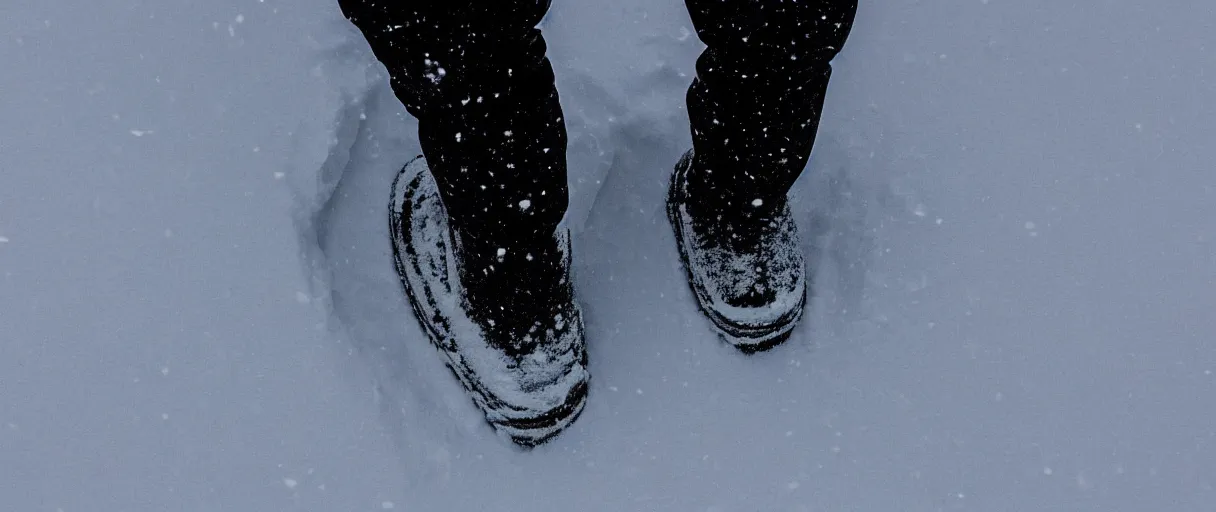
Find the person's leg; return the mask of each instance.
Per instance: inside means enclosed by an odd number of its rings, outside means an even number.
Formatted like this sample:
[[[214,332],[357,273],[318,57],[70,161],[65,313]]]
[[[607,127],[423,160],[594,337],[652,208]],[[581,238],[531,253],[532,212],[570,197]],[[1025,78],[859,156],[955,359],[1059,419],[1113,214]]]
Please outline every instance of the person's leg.
[[[339,0],[344,14],[364,33],[376,55],[388,68],[394,92],[418,122],[423,152],[438,184],[453,224],[467,236],[496,243],[507,239],[521,245],[551,236],[567,208],[566,135],[550,62],[545,56],[546,45],[537,26],[549,6],[551,0]]]
[[[394,93],[417,120],[425,160],[410,161],[394,181],[389,221],[396,267],[418,321],[492,425],[528,447],[550,438],[572,423],[584,406],[587,388],[586,351],[581,314],[573,299],[568,231],[558,226],[567,206],[566,136],[552,71],[538,25],[551,0],[339,0],[344,13],[365,35],[378,59],[388,68]]]
[[[788,337],[804,311],[809,287],[799,234],[785,196],[809,159],[830,74],[830,62],[849,33],[857,5],[856,0],[686,0],[695,28],[707,47],[697,62],[697,74],[687,94],[694,149],[677,164],[669,190],[668,209],[682,263],[700,307],[727,341],[747,352],[770,348]]]
[[[697,76],[689,90],[687,98],[693,136],[695,161],[689,185],[693,193],[715,201],[713,207],[725,213],[746,212],[757,198],[761,204],[780,204],[808,161],[817,130],[831,69],[829,62],[842,47],[850,31],[858,0],[686,0],[696,31],[707,47],[697,61]]]

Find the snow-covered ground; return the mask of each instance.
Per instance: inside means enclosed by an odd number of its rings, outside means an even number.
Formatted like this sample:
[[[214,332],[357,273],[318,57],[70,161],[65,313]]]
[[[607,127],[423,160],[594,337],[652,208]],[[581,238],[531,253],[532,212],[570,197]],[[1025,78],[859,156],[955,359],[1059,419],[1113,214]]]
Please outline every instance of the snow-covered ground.
[[[412,122],[389,92],[383,70],[331,0],[108,0],[100,2],[6,0],[0,11],[0,511],[672,510],[676,511],[1209,510],[1216,505],[1216,128],[1216,7],[1200,1],[1131,2],[863,0],[854,33],[837,66],[816,154],[794,196],[815,270],[815,297],[805,322],[786,346],[749,358],[717,341],[687,292],[660,204],[667,173],[689,143],[683,97],[700,46],[679,0],[558,0],[545,25],[567,115],[579,293],[587,316],[593,380],[589,407],[572,429],[545,447],[524,452],[493,434],[418,330],[393,273],[385,219],[391,176],[418,149]]]

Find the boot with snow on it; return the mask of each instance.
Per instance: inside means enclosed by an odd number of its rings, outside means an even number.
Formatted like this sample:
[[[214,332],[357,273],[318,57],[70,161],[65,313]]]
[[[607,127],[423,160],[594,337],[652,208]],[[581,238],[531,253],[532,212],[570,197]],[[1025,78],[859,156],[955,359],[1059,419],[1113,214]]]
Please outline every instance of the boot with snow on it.
[[[552,438],[573,422],[584,408],[588,387],[587,354],[581,313],[573,298],[569,233],[563,226],[540,242],[497,243],[473,237],[451,225],[437,186],[421,156],[405,166],[395,180],[389,217],[396,267],[418,321],[446,362],[493,427],[524,447],[533,447]]]
[[[807,278],[797,230],[787,203],[769,204],[757,198],[741,211],[719,209],[705,201],[705,194],[690,190],[688,176],[693,170],[693,154],[690,150],[677,165],[672,177],[667,204],[667,212],[674,231],[680,256],[690,286],[699,306],[727,342],[747,353],[765,350],[786,340],[804,311],[807,293]]]

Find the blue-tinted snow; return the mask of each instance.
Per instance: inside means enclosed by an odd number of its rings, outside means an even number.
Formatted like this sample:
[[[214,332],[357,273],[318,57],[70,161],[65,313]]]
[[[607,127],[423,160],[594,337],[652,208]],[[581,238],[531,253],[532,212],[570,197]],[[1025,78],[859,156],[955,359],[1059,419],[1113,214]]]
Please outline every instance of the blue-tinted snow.
[[[362,40],[329,0],[39,2],[15,0],[0,10],[0,509],[57,511],[486,510],[859,510],[1208,510],[1216,500],[1216,200],[1216,9],[1204,2],[863,1],[855,30],[837,65],[816,153],[794,196],[816,272],[816,295],[805,323],[786,346],[749,359],[718,343],[687,292],[661,205],[667,173],[690,141],[682,101],[699,46],[679,0],[558,1],[545,25],[569,127],[577,280],[589,327],[593,387],[587,411],[571,430],[546,447],[524,453],[491,433],[409,317],[390,260],[385,213],[392,174],[418,150],[412,126]]]

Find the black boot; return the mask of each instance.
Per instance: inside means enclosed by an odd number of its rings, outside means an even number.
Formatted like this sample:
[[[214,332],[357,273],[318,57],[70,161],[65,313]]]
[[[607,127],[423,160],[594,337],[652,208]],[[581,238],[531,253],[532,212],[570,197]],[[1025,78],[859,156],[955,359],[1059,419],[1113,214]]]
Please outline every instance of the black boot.
[[[675,234],[680,255],[691,288],[701,308],[728,342],[747,353],[769,348],[787,339],[803,312],[807,294],[807,281],[797,228],[784,198],[767,203],[758,198],[739,208],[722,208],[706,198],[707,194],[690,188],[689,174],[693,171],[694,154],[690,150],[676,166],[669,190],[667,209]]]
[[[394,183],[390,214],[390,226],[397,269],[419,322],[449,366],[494,427],[523,446],[533,446],[551,438],[575,420],[584,407],[588,387],[587,356],[581,312],[572,297],[570,239],[565,227],[539,241],[498,243],[485,237],[477,238],[451,225],[437,186],[422,157],[405,166]]]

